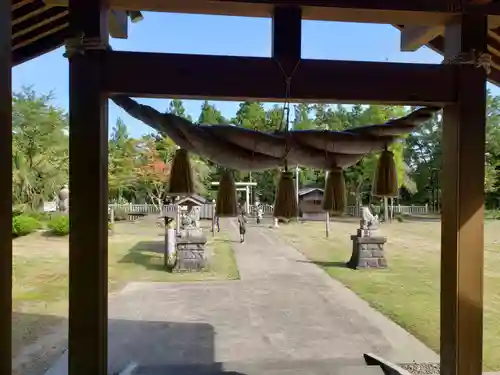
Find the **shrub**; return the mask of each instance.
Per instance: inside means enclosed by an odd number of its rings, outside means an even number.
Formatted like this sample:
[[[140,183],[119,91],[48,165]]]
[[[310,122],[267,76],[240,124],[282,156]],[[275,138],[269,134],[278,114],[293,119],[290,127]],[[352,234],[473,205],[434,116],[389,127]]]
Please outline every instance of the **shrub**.
[[[27,215],[21,214],[14,217],[12,221],[12,233],[14,237],[24,236],[34,232],[41,227],[40,223],[37,219]]]
[[[45,221],[49,221],[50,217],[50,213],[39,211],[25,211],[24,214],[25,215],[33,218],[41,222]]]
[[[12,212],[13,217],[19,216],[20,215],[24,213],[24,211],[25,207],[22,205],[18,205],[13,207]]]
[[[396,219],[398,222],[402,222],[404,221],[404,217],[402,215],[398,215],[396,218]]]
[[[57,216],[51,219],[48,224],[48,228],[51,234],[59,236],[64,236],[69,234],[69,217],[66,215],[60,215],[62,216]]]

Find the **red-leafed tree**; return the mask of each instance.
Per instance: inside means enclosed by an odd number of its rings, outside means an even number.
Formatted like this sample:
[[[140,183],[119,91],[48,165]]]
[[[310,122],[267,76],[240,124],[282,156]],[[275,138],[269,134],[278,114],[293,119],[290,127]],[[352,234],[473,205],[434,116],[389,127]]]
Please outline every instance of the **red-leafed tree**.
[[[161,157],[156,147],[155,140],[150,137],[144,137],[138,145],[139,156],[138,156],[136,172],[136,182],[147,197],[151,204],[161,207],[163,203],[169,178],[170,168],[170,164],[166,163]]]

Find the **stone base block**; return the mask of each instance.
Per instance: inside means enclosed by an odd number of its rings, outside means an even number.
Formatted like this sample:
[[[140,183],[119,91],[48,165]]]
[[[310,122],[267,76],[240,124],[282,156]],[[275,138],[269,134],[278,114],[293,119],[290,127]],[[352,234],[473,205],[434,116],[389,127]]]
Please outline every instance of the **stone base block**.
[[[351,258],[347,263],[348,267],[353,269],[366,268],[387,268],[387,262],[384,255],[384,245],[387,240],[385,237],[373,237],[375,236],[359,237],[352,234],[351,239],[353,244],[353,248]]]
[[[206,237],[203,236],[199,237],[185,237],[177,239],[176,250],[176,264],[173,270],[175,272],[185,272],[202,271],[205,266],[205,254],[204,247],[206,243]]]

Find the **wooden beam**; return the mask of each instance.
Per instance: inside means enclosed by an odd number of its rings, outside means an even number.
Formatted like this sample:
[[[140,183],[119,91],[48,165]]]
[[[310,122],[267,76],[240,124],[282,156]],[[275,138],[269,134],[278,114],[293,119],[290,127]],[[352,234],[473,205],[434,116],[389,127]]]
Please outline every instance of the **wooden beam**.
[[[395,0],[376,2],[369,0],[312,0],[282,1],[278,0],[270,1],[248,0],[231,1],[211,0],[168,0],[109,0],[110,7],[114,9],[127,10],[157,11],[181,13],[259,17],[272,17],[275,5],[291,4],[302,7],[302,19],[313,20],[396,24],[415,25],[441,25],[448,22],[461,11],[462,6],[450,6],[448,0],[435,0],[403,1]],[[65,6],[68,0],[45,0],[46,4]],[[493,13],[499,15],[500,11]]]
[[[107,196],[107,175],[108,155],[107,151],[108,123],[107,97],[103,92],[101,85],[103,78],[101,64],[105,51],[91,50],[83,54],[77,54],[70,58],[70,88],[69,135],[70,151],[69,160],[70,220],[69,261],[69,375],[107,375],[107,318],[108,296],[107,260],[108,253]],[[108,11],[104,0],[70,0],[70,21],[73,32],[83,32],[88,38],[100,38],[107,42],[108,37],[107,22]]]
[[[0,122],[3,126],[0,126],[0,178],[3,182],[0,186],[0,303],[0,375],[10,375],[12,371],[12,267],[12,148],[12,104],[11,69],[11,1],[0,1]]]
[[[417,50],[427,44],[440,35],[444,34],[444,25],[435,25],[433,26],[409,26],[401,30],[401,51],[408,52],[412,52]],[[469,4],[473,9],[478,9],[478,6],[483,6],[482,9],[489,9],[484,6],[493,0],[469,0]],[[492,29],[500,26],[500,16],[488,16],[488,28]]]
[[[325,8],[351,9],[368,10],[393,11],[428,12],[441,12],[445,13],[460,12],[468,10],[476,10],[480,9],[475,5],[480,2],[476,0],[457,1],[451,0],[415,0],[411,1],[387,0],[378,3],[370,0],[214,0],[224,3],[233,3],[240,2],[249,3],[257,5],[270,3],[275,5],[279,5],[283,4],[301,6],[309,6]],[[497,8],[487,8],[492,12],[497,12]]]
[[[289,78],[293,73],[295,68],[301,59],[302,29],[302,24],[301,11],[300,7],[290,6],[277,6],[274,10],[273,14],[272,31],[272,56],[283,70],[284,74]]]
[[[438,36],[444,32],[444,26],[440,25],[436,25],[434,26],[415,26],[405,27],[401,32],[401,51],[408,52],[412,52],[417,50],[431,41]]]
[[[108,92],[127,94],[140,97],[190,98],[194,99],[241,100],[248,98],[263,101],[283,101],[285,97],[285,86],[283,75],[275,61],[269,58],[147,53],[114,51],[107,53],[104,66],[104,84]],[[312,60],[302,59],[293,77],[289,100],[296,102],[393,103],[412,105],[425,104],[442,104],[455,102],[456,98],[454,83],[453,67],[439,65],[346,61]],[[164,74],[160,72],[175,72],[175,74]]]
[[[108,25],[110,36],[113,38],[124,39],[128,39],[128,15],[126,11],[114,10],[109,10]]]
[[[485,146],[486,80],[485,70],[471,65],[456,65],[458,99],[456,104],[445,107],[443,115],[443,174],[441,256],[441,373],[445,375],[482,375],[483,295],[483,260],[484,244],[483,235]],[[445,56],[450,57],[454,56],[459,52],[468,52],[472,49],[479,51],[486,51],[487,39],[487,21],[485,16],[467,14],[460,17],[459,22],[448,26],[445,31]]]

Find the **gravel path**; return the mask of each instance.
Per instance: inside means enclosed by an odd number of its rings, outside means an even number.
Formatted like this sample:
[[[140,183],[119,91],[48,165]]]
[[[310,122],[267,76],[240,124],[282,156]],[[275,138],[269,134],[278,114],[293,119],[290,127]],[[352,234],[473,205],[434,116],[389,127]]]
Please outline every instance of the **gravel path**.
[[[415,375],[429,375],[440,374],[440,364],[438,363],[427,362],[427,363],[423,362],[425,363],[413,363],[399,364],[399,366],[406,370]]]

